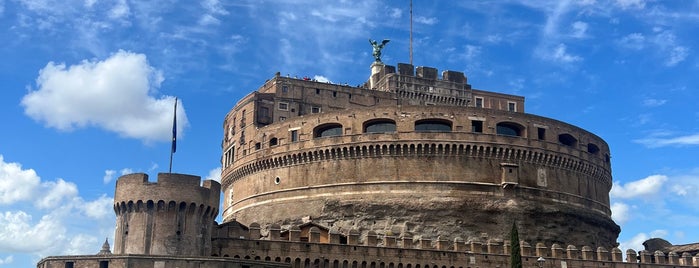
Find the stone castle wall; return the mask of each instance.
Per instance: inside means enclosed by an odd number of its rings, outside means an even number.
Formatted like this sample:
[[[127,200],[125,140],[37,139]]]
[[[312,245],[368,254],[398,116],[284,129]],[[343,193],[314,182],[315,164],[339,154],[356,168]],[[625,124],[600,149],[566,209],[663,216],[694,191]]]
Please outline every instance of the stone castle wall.
[[[181,174],[159,173],[157,182],[148,182],[148,175],[140,173],[121,176],[117,181],[114,202],[117,223],[115,233],[114,254],[188,255],[193,256],[207,256],[211,248],[211,234],[214,220],[217,215],[220,196],[220,183],[208,180],[200,186],[201,177]]]
[[[245,136],[250,142],[236,148],[246,153],[237,155],[236,161],[224,162],[223,180],[224,200],[224,222],[236,219],[244,223],[259,221],[265,223],[296,224],[304,217],[346,228],[358,228],[363,231],[387,229],[389,225],[401,225],[409,232],[452,237],[462,231],[498,233],[505,231],[511,219],[518,219],[531,238],[552,243],[571,236],[591,245],[614,246],[619,227],[611,221],[608,194],[611,187],[611,176],[608,147],[602,139],[577,127],[554,120],[527,114],[470,107],[416,106],[393,106],[368,110],[356,109],[309,115],[262,127]],[[418,132],[414,125],[425,120],[451,124],[452,132]],[[387,133],[365,133],[367,125],[377,121],[395,122],[396,131]],[[521,127],[519,136],[498,135],[497,128],[502,123]],[[318,132],[328,126],[340,126],[340,136],[318,137]],[[597,235],[572,234],[570,228],[589,230]],[[576,143],[565,145],[559,140],[561,136],[575,137]],[[472,132],[473,121],[482,121],[482,132]],[[291,142],[290,130],[297,131],[297,142]]]
[[[455,268],[478,267],[508,267],[510,259],[510,241],[494,238],[480,239],[476,237],[467,239],[457,238],[453,240],[418,238],[417,239],[392,236],[379,236],[373,235],[360,240],[356,231],[348,233],[347,244],[339,244],[338,235],[330,234],[330,243],[319,243],[318,230],[311,229],[310,242],[300,242],[297,236],[290,236],[287,241],[278,240],[280,236],[271,234],[266,237],[256,239],[260,234],[260,229],[251,228],[258,225],[252,224],[248,238],[214,238],[212,255],[233,258],[261,260],[288,263],[294,268],[308,267],[331,268]],[[592,247],[583,245],[549,244],[539,243],[531,244],[526,241],[520,241],[520,245],[523,267],[606,267],[630,268],[673,267],[699,267],[699,255],[693,256],[687,254],[679,255],[673,252],[669,253],[627,250],[624,256],[619,248]],[[539,266],[538,257],[544,258],[544,262]]]

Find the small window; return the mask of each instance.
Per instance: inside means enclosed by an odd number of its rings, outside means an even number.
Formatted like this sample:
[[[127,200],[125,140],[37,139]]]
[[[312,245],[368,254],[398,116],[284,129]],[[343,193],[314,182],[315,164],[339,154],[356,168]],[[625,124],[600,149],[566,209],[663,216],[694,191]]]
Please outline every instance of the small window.
[[[338,136],[342,135],[342,125],[334,123],[330,123],[332,124],[327,124],[321,125],[315,128],[313,137],[316,138],[325,137]]]
[[[287,93],[288,91],[288,86],[287,85],[283,85],[282,87],[282,91],[283,93]]]
[[[321,107],[314,106],[311,108],[311,112],[314,113],[320,113],[321,111]]]
[[[514,102],[508,102],[508,111],[512,112],[516,112],[516,103]]]
[[[475,121],[471,121],[471,131],[475,133],[482,133],[483,131],[483,121],[473,120]]]
[[[547,139],[545,137],[546,129],[544,128],[539,127],[538,129],[537,127],[537,137],[539,140],[543,140]]]
[[[99,268],[109,268],[109,261],[100,261],[99,266]]]
[[[415,121],[415,132],[451,132],[452,128],[452,122],[447,120],[437,119],[427,119],[423,120]]]
[[[279,119],[280,123],[281,122],[286,120],[286,117],[282,116],[280,116]]]
[[[279,110],[283,110],[285,111],[289,109],[289,104],[285,102],[279,102],[278,104],[278,108]]]
[[[297,142],[298,140],[298,130],[292,130],[291,133],[291,142]]]
[[[262,143],[259,142],[255,143],[255,148],[256,150],[260,150],[261,148],[261,144]]]
[[[272,147],[270,146],[274,146],[278,145],[278,140],[275,136],[275,138],[271,138],[269,142],[269,146]]]
[[[332,97],[337,97],[337,92],[335,91],[333,91],[332,95],[334,96]]]
[[[364,133],[389,133],[396,132],[396,124],[394,120],[388,119],[377,119],[375,120],[371,120],[364,123]]]
[[[475,107],[479,108],[483,108],[483,103],[484,99],[481,97],[476,97],[475,100]]]
[[[518,124],[510,122],[501,122],[496,125],[496,131],[498,135],[513,136],[522,136],[522,131],[524,128]]]
[[[598,146],[592,143],[589,143],[587,147],[588,152],[592,154],[597,154],[600,150]]]
[[[348,94],[348,98],[351,99],[352,99],[352,94]]]
[[[320,94],[320,89],[316,89],[316,94]]]
[[[66,268],[74,268],[74,262],[70,261],[71,262],[66,262],[64,266]]]
[[[568,146],[575,147],[577,143],[577,139],[571,135],[566,133],[567,134],[560,134],[559,137],[559,141],[560,143]]]

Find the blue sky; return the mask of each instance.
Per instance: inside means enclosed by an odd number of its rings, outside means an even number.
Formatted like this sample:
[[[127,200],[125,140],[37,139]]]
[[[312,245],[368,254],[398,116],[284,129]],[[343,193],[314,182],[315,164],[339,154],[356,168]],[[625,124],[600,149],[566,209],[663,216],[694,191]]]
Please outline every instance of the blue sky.
[[[353,0],[349,1],[202,1],[0,0],[0,121],[4,126],[0,132],[0,267],[32,267],[43,255],[96,254],[106,236],[113,242],[114,215],[111,207],[115,179],[123,173],[145,172],[153,176],[168,169],[172,105],[176,95],[180,100],[178,112],[179,141],[173,171],[218,179],[223,116],[241,98],[278,72],[300,77],[307,76],[355,85],[367,80],[372,59],[369,39],[392,39],[383,51],[384,63],[409,62],[409,22],[408,1]],[[611,195],[614,220],[623,228],[618,240],[624,248],[641,249],[640,243],[649,237],[662,237],[677,245],[699,241],[699,209],[691,196],[699,196],[699,110],[697,106],[699,31],[699,1],[601,0],[557,1],[520,0],[502,1],[414,1],[414,64],[463,71],[475,88],[525,96],[526,112],[561,120],[585,128],[606,140],[611,147],[614,185]]]

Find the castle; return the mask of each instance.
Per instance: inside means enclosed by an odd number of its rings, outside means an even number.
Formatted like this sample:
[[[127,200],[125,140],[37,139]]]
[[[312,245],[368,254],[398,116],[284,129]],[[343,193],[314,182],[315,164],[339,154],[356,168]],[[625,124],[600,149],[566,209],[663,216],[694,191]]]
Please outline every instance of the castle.
[[[611,219],[609,194],[612,184],[609,147],[603,139],[583,129],[554,119],[524,113],[524,97],[473,89],[462,72],[443,71],[440,78],[435,68],[406,65],[388,66],[376,59],[367,83],[355,87],[276,75],[238,102],[223,119],[221,184],[192,175],[160,173],[156,182],[150,182],[146,173],[121,176],[116,183],[114,205],[117,221],[113,251],[107,242],[97,255],[46,257],[37,264],[38,268],[119,267],[213,267],[428,268],[508,267],[510,246],[507,235],[513,222],[517,222],[524,267],[656,267],[699,266],[699,257],[686,252],[640,251],[627,250],[625,260],[615,241],[621,229]],[[215,223],[223,191],[223,223]]]

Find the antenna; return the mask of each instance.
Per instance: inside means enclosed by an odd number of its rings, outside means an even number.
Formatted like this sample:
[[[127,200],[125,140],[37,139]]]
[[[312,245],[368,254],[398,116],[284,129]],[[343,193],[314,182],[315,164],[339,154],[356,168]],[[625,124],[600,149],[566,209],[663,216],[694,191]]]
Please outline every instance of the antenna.
[[[410,28],[409,53],[409,59],[411,66],[413,63],[413,20],[412,1],[413,0],[410,0]]]

